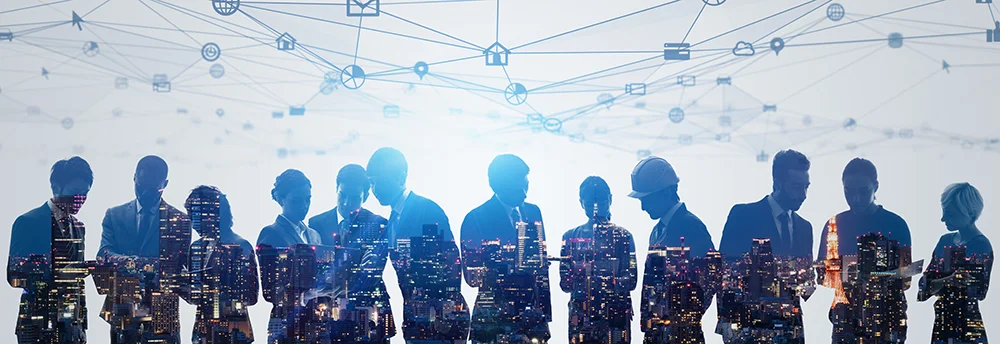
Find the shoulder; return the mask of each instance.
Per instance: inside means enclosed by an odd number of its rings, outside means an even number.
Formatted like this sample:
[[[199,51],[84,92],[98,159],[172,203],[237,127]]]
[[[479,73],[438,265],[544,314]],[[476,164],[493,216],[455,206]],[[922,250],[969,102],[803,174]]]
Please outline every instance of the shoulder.
[[[902,217],[895,213],[884,208],[879,208],[881,209],[880,214],[884,221],[896,227],[901,227],[905,228],[908,227],[906,221]]]
[[[336,221],[338,215],[337,212],[337,207],[314,216],[308,219],[308,226],[315,229],[321,224],[331,220]]]
[[[967,254],[992,254],[993,250],[990,240],[984,235],[981,235],[966,243],[967,249]]]
[[[122,214],[132,207],[132,205],[136,201],[132,200],[119,205],[113,206],[107,209],[106,213],[109,215],[117,215]]]

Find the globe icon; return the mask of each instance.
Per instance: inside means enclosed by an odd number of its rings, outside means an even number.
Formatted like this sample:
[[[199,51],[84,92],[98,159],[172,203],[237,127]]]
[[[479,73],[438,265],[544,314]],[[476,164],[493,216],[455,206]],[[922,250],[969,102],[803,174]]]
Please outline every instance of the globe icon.
[[[669,111],[668,116],[669,120],[674,123],[678,123],[682,122],[685,116],[685,112],[681,108],[677,108],[675,107]]]
[[[836,3],[829,5],[826,12],[828,18],[833,21],[839,21],[843,19],[845,15],[845,10],[843,6],[838,3]]]
[[[212,0],[212,4],[214,11],[220,15],[224,16],[228,16],[236,13],[239,9],[240,1],[238,0]]]

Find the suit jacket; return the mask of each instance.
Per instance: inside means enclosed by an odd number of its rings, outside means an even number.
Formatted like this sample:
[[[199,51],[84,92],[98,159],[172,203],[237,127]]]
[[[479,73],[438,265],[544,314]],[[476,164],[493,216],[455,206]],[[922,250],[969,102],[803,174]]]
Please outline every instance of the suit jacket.
[[[695,283],[700,291],[702,305],[701,314],[694,323],[678,324],[689,327],[689,331],[674,331],[672,337],[663,333],[669,327],[658,325],[652,328],[648,327],[650,318],[669,319],[670,314],[664,314],[661,310],[669,310],[669,291],[672,281],[662,274],[652,273],[658,269],[651,268],[653,260],[647,257],[645,264],[640,305],[641,331],[647,332],[646,337],[655,342],[666,340],[680,341],[685,340],[695,340],[695,342],[705,342],[700,321],[705,311],[709,308],[716,291],[709,286],[698,283],[707,276],[699,276],[696,272],[697,260],[705,257],[707,252],[715,249],[711,236],[703,222],[695,215],[686,209],[686,205],[681,203],[664,228],[663,222],[659,220],[650,234],[649,249],[682,246],[689,248],[689,264],[687,280]]]
[[[813,235],[811,223],[801,217],[796,212],[792,212],[793,229],[792,242],[787,241],[789,235],[779,236],[767,197],[757,202],[748,204],[737,204],[732,208],[725,225],[719,251],[723,253],[727,260],[734,260],[739,258],[742,254],[750,251],[752,240],[756,238],[770,238],[773,252],[775,256],[812,257]]]
[[[738,261],[744,253],[750,252],[753,239],[770,239],[773,255],[777,257],[796,259],[798,263],[811,265],[804,268],[804,274],[798,274],[794,283],[801,285],[813,283],[814,270],[811,266],[813,259],[812,253],[813,243],[812,225],[796,213],[792,211],[792,242],[788,242],[788,235],[780,236],[767,197],[757,202],[748,204],[736,204],[731,210],[724,228],[722,239],[720,243],[720,251],[728,262]],[[722,334],[726,330],[724,325],[731,322],[725,315],[723,297],[728,300],[730,291],[723,291],[724,295],[720,295],[717,303],[720,320],[715,332]],[[799,297],[806,298],[812,293],[806,290],[806,294],[800,294],[792,295],[791,303],[799,309]],[[802,314],[798,313],[791,318],[786,320],[798,325],[791,326],[802,326]]]
[[[458,246],[454,241],[448,218],[441,207],[433,201],[411,192],[404,202],[401,214],[392,216],[389,221],[390,243],[390,256],[404,300],[404,312],[403,330],[404,338],[408,340],[420,339],[435,340],[467,340],[470,318],[469,309],[465,300],[461,293],[462,268]],[[432,280],[427,279],[417,273],[415,267],[409,263],[411,252],[403,250],[396,245],[398,239],[411,239],[423,236],[423,226],[437,224],[439,236],[442,261],[432,265],[443,266],[443,271],[434,271],[440,278]],[[415,303],[437,305],[452,304],[442,318],[430,323],[416,314]],[[415,295],[414,291],[419,288],[422,293]]]
[[[60,342],[85,342],[87,325],[85,295],[82,294],[83,280],[78,281],[81,292],[77,300],[77,307],[82,310],[82,317],[74,320],[74,324],[67,328],[60,329],[58,334],[49,332],[45,334],[35,332],[48,327],[46,322],[51,321],[55,327],[58,320],[50,316],[58,313],[45,300],[51,297],[48,292],[54,287],[59,289],[74,285],[63,281],[58,287],[53,285],[52,237],[57,219],[47,203],[18,217],[12,227],[7,270],[7,281],[13,288],[23,288],[18,319],[16,323],[15,332],[19,340],[34,338],[39,341],[54,340]],[[71,260],[84,261],[84,245],[74,244],[63,248]],[[72,238],[85,238],[85,228],[76,218],[70,215],[70,220],[74,222],[72,234]],[[40,277],[48,286],[40,290],[31,284]],[[32,317],[41,317],[42,321],[33,321]]]
[[[161,200],[158,208],[159,216],[159,223],[141,231],[137,229],[136,213],[137,201],[133,200],[124,204],[108,209],[102,222],[102,236],[101,247],[98,253],[98,260],[116,265],[120,271],[116,274],[121,278],[130,275],[143,274],[129,267],[134,260],[140,268],[146,264],[155,266],[155,279],[150,283],[141,283],[141,287],[167,294],[168,298],[157,302],[142,297],[134,301],[129,294],[119,293],[119,281],[94,281],[100,285],[115,284],[115,288],[105,299],[102,315],[112,326],[112,331],[117,333],[124,329],[115,327],[123,323],[117,318],[126,315],[114,313],[116,302],[122,304],[138,303],[141,307],[168,307],[161,312],[151,311],[154,317],[153,322],[167,322],[166,326],[157,331],[150,326],[146,327],[147,334],[157,337],[169,337],[179,339],[179,319],[155,319],[158,314],[177,314],[181,294],[186,293],[184,287],[189,283],[180,275],[189,261],[191,238],[190,220],[186,214]],[[138,326],[139,322],[132,322],[133,326]],[[151,295],[149,292],[140,295]]]
[[[345,258],[342,266],[338,266],[331,276],[337,280],[327,282],[332,285],[341,284],[335,282],[349,281],[346,292],[349,298],[354,300],[347,309],[354,309],[371,307],[376,308],[379,315],[376,326],[379,340],[387,339],[395,335],[396,330],[388,293],[382,275],[389,257],[387,223],[386,219],[363,208],[348,219],[341,220],[336,208],[308,219],[309,227],[315,229],[320,235],[323,245],[342,247],[347,249],[341,251]],[[368,295],[379,295],[375,298],[362,297]]]
[[[490,271],[491,268],[508,269],[515,266],[516,252],[504,252],[503,258],[504,264],[500,266],[492,266],[491,259],[484,253],[483,240],[500,240],[500,246],[518,244],[518,231],[511,222],[510,215],[496,196],[469,212],[463,221],[461,229],[462,249],[465,277],[468,286],[480,289],[473,315],[472,338],[479,341],[490,342],[492,338],[484,338],[490,331],[487,327],[500,323],[505,323],[507,319],[498,319],[495,314],[481,307],[479,299],[495,296],[499,304],[510,302],[540,311],[543,318],[537,323],[530,321],[514,324],[515,328],[521,325],[520,331],[533,332],[545,339],[550,337],[548,323],[551,319],[551,299],[547,265],[529,272],[524,281],[532,283],[538,300],[505,300],[510,295],[504,295],[504,284],[492,279],[498,272]],[[518,207],[523,223],[543,223],[540,210],[535,204],[525,203]],[[537,242],[538,238],[530,238],[541,248],[542,262],[546,255],[544,241],[544,226],[539,227],[542,242]],[[514,315],[526,310],[515,305]]]
[[[297,231],[290,222],[279,215],[272,224],[266,226],[261,230],[257,240],[257,246],[264,245],[269,245],[273,247],[290,247],[299,244],[306,244],[299,235]],[[310,231],[307,235],[314,235]],[[317,240],[320,238],[312,238],[311,240]]]

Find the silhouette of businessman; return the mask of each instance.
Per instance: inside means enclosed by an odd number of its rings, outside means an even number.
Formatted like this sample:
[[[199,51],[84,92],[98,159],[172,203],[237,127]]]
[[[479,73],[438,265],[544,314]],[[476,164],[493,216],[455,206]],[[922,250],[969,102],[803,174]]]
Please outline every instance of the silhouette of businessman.
[[[319,231],[323,244],[340,248],[338,257],[343,257],[337,269],[332,270],[324,287],[331,290],[322,290],[317,293],[348,304],[347,311],[359,314],[370,309],[375,313],[369,317],[376,319],[374,326],[354,326],[350,324],[343,326],[348,329],[341,339],[346,342],[387,343],[396,333],[389,297],[382,275],[389,257],[387,220],[363,207],[369,195],[370,183],[364,167],[357,164],[349,164],[340,169],[336,177],[337,191],[337,207],[308,219],[309,227]],[[345,315],[342,310],[341,318],[351,318]],[[367,333],[359,328],[368,328]],[[367,318],[357,317],[366,322]]]
[[[444,211],[434,202],[407,189],[408,165],[402,153],[393,148],[384,147],[375,151],[368,161],[366,170],[372,185],[372,192],[381,205],[391,207],[391,215],[387,224],[390,254],[404,300],[403,337],[409,343],[424,343],[467,342],[470,319],[468,306],[461,293],[462,266],[458,248]],[[433,318],[426,310],[433,310]]]
[[[879,186],[876,167],[870,160],[856,157],[846,165],[842,175],[844,193],[849,209],[836,215],[826,223],[819,239],[820,245],[817,255],[817,262],[830,260],[831,268],[818,271],[817,280],[824,285],[834,288],[836,296],[828,317],[833,324],[832,343],[903,343],[906,338],[906,312],[907,306],[904,291],[909,288],[910,278],[868,276],[872,272],[887,272],[911,265],[911,236],[906,222],[899,216],[875,203],[875,194]],[[859,245],[868,245],[869,242],[879,248],[886,259],[872,260],[858,259]],[[843,277],[850,267],[844,261],[859,263],[854,268],[859,270],[863,276],[848,274],[849,279]],[[837,242],[836,249],[827,245],[832,242]],[[828,269],[831,280],[827,282]]]
[[[180,328],[178,316],[179,298],[187,289],[187,282],[182,277],[182,272],[189,260],[191,229],[187,215],[164,201],[161,196],[168,183],[168,166],[161,157],[150,155],[143,158],[138,162],[134,176],[135,199],[124,204],[108,209],[103,220],[101,247],[98,253],[98,261],[115,265],[120,270],[113,282],[116,286],[105,299],[102,315],[111,325],[112,343],[133,343],[137,341],[162,341],[168,343],[180,343]],[[129,291],[137,287],[142,291],[138,294]]]
[[[637,266],[634,241],[631,232],[610,222],[612,198],[611,190],[605,180],[596,176],[589,176],[581,184],[579,190],[579,202],[588,219],[586,223],[568,231],[562,237],[560,272],[560,289],[571,294],[569,304],[568,334],[570,343],[605,343],[609,337],[611,343],[631,343],[632,299],[630,294],[637,286]]]
[[[649,252],[644,270],[641,306],[641,329],[645,334],[644,343],[704,343],[704,337],[701,327],[701,319],[714,296],[714,289],[701,281],[708,276],[699,276],[695,263],[706,257],[715,247],[704,223],[688,210],[678,195],[679,179],[674,169],[664,158],[648,157],[637,164],[631,175],[632,192],[628,196],[640,200],[642,208],[652,219],[658,221],[651,232],[649,242]],[[682,299],[695,294],[694,300]],[[685,314],[696,314],[693,318]],[[680,303],[674,300],[687,300]]]
[[[185,203],[185,207],[192,222],[192,227],[201,237],[191,244],[190,276],[192,293],[184,299],[189,303],[197,307],[192,342],[203,344],[226,343],[242,344],[254,342],[254,337],[247,307],[254,305],[258,302],[259,288],[258,269],[253,245],[233,231],[233,218],[228,198],[217,187],[202,185],[192,190]]]
[[[538,342],[547,342],[551,337],[548,324],[551,320],[551,300],[546,255],[545,237],[541,212],[536,205],[525,202],[529,184],[528,179],[529,167],[521,158],[510,154],[496,156],[488,168],[488,180],[494,195],[486,202],[468,213],[462,222],[461,233],[465,279],[468,285],[479,290],[473,315],[470,337],[473,343]],[[492,304],[483,303],[487,299],[495,300]],[[517,247],[503,251],[502,247]]]
[[[794,150],[784,150],[775,154],[772,165],[772,193],[755,203],[734,205],[725,224],[719,250],[729,263],[741,261],[746,253],[750,256],[752,274],[743,274],[736,267],[732,268],[734,278],[745,278],[744,303],[731,298],[733,290],[725,291],[719,297],[719,323],[716,329],[726,343],[743,342],[747,340],[786,341],[793,343],[804,343],[802,316],[801,311],[794,312],[790,315],[782,314],[754,315],[761,319],[735,318],[739,309],[766,310],[777,306],[768,303],[776,303],[800,311],[799,298],[806,299],[812,294],[812,257],[813,237],[811,224],[796,213],[806,199],[807,190],[810,184],[809,175],[810,162],[806,156]],[[783,278],[780,291],[766,285]],[[775,260],[780,264],[768,264]]]
[[[87,315],[84,288],[85,273],[72,273],[69,268],[80,267],[84,260],[85,227],[75,216],[83,205],[93,183],[93,174],[88,163],[80,157],[73,157],[54,163],[49,179],[53,197],[43,205],[20,216],[15,220],[12,229],[7,268],[7,280],[12,287],[23,289],[15,332],[18,343],[86,343]]]

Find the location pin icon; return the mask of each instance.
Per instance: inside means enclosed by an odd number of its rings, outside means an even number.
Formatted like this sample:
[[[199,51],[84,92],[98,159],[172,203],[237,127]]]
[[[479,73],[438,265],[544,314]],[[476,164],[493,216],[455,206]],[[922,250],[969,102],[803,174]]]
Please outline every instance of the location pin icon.
[[[770,44],[771,48],[775,53],[777,55],[779,54],[781,50],[783,50],[785,43],[783,39],[779,37],[773,38]]]
[[[414,72],[419,76],[421,80],[427,73],[428,75],[429,68],[428,64],[422,61],[420,61],[415,64],[413,68]]]

